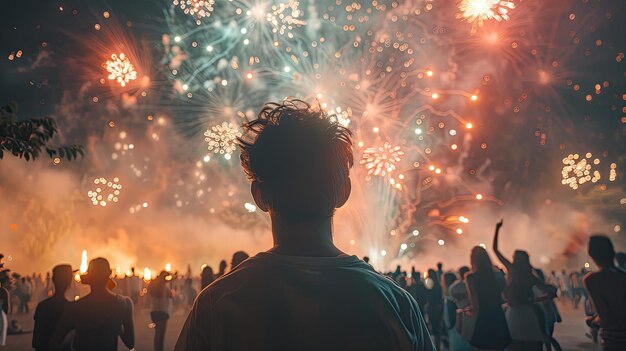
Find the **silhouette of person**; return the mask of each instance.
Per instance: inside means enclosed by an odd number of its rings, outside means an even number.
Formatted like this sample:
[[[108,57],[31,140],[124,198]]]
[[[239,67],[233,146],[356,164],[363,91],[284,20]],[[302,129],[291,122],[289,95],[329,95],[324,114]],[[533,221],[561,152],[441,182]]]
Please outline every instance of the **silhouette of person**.
[[[73,274],[71,266],[67,264],[62,264],[54,267],[52,271],[52,283],[54,287],[54,294],[50,297],[40,302],[35,309],[34,320],[35,321],[32,342],[32,346],[36,351],[47,350],[51,350],[51,340],[56,327],[64,311],[70,303],[65,297],[65,293],[69,288],[72,282]]]
[[[151,305],[151,318],[155,326],[154,349],[156,351],[163,351],[164,347],[164,341],[169,313],[170,298],[173,298],[171,289],[167,285],[166,277],[170,275],[167,271],[162,271],[156,279],[152,281],[148,287],[148,293],[150,297]]]
[[[477,246],[471,250],[471,260],[472,272],[467,274],[466,281],[471,306],[467,309],[468,318],[463,321],[463,327],[471,326],[465,330],[460,330],[465,340],[469,340],[471,345],[479,350],[501,350],[509,345],[511,341],[506,319],[502,309],[501,286],[498,282],[489,256],[484,248]],[[473,315],[474,321],[467,324]]]
[[[138,277],[135,272],[135,267],[131,267],[131,274],[129,278],[128,276],[128,288],[131,299],[132,300],[134,304],[138,304],[139,300],[140,292],[143,286],[143,282],[142,282],[141,278]]]
[[[507,271],[507,284],[504,294],[508,307],[506,311],[506,318],[512,341],[511,350],[533,350],[542,351],[545,337],[544,328],[542,328],[543,316],[538,313],[535,304],[536,300],[533,288],[537,288],[545,294],[547,299],[553,297],[548,295],[551,289],[534,274],[527,251],[515,250],[513,257],[513,262],[509,261],[498,249],[498,244],[500,229],[503,225],[503,221],[496,223],[493,245],[493,249],[496,255]]]
[[[610,239],[603,235],[592,235],[589,241],[588,254],[600,269],[596,272],[588,273],[582,280],[598,315],[590,321],[594,325],[601,327],[600,337],[601,336],[604,351],[626,350],[626,272],[616,268],[614,263],[615,253],[613,245]]]
[[[438,274],[434,269],[429,269],[427,273],[427,281],[425,293],[426,293],[426,306],[425,311],[430,329],[431,334],[434,339],[434,344],[437,349],[441,348],[441,332],[443,312],[444,305],[443,304],[443,293]]]
[[[615,258],[618,268],[619,268],[626,271],[626,253],[622,252],[618,252],[620,253],[616,253]]]
[[[10,284],[10,278],[8,274],[8,269],[5,269],[0,266],[0,346],[5,346],[7,337],[9,324],[8,320],[8,316],[11,308],[11,301],[9,292],[7,288]]]
[[[227,263],[225,260],[221,260],[219,266],[219,270],[216,276],[216,279],[224,275],[227,267]]]
[[[82,282],[90,286],[91,290],[89,294],[75,302],[70,303],[65,310],[54,334],[52,342],[53,349],[58,349],[66,335],[74,329],[74,351],[117,351],[118,336],[128,348],[132,349],[135,343],[133,319],[133,304],[130,298],[116,294],[111,291],[110,278],[112,272],[108,261],[103,258],[95,258],[89,262],[87,273],[81,277]]]
[[[213,283],[198,296],[181,332],[175,351],[216,350],[344,350],[348,349],[393,350],[435,350],[416,302],[410,295],[357,257],[345,254],[333,244],[332,218],[336,208],[343,206],[348,199],[351,188],[349,170],[353,162],[351,135],[348,130],[332,122],[324,112],[312,109],[308,104],[297,100],[285,100],[282,104],[267,103],[256,119],[244,125],[244,136],[240,139],[242,167],[252,182],[251,191],[258,208],[269,213],[272,223],[273,247],[246,260],[229,273]]]
[[[242,251],[238,251],[233,254],[231,261],[231,271],[233,270],[240,264],[248,258],[249,258],[249,256],[246,252]]]
[[[203,267],[201,274],[201,290],[203,289],[214,281],[215,279],[213,271],[211,267],[207,265],[207,266]]]
[[[364,256],[363,259],[364,262],[369,264],[370,258],[368,256]]]

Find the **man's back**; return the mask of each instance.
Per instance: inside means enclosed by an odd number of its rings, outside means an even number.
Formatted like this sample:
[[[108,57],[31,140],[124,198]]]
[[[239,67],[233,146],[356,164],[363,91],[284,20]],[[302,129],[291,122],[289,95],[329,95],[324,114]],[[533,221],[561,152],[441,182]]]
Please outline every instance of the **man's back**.
[[[52,349],[50,345],[51,339],[57,325],[64,311],[70,303],[62,296],[54,296],[42,301],[37,305],[34,316],[35,324],[33,334],[33,339],[32,346],[37,350],[47,350]]]
[[[132,318],[132,302],[128,297],[124,297],[120,295],[113,295],[109,296],[105,299],[95,299],[92,295],[87,295],[86,297],[70,304],[66,308],[59,327],[55,334],[58,343],[58,338],[64,338],[67,331],[74,329],[76,332],[74,340],[74,346],[77,351],[87,350],[92,351],[112,351],[117,350],[118,338],[122,332],[122,326],[129,316]],[[62,335],[56,335],[59,331]]]
[[[415,301],[405,292],[388,279],[378,274],[368,265],[354,256],[326,257],[305,257],[287,256],[270,253],[261,253],[243,262],[233,271],[212,284],[200,294],[186,322],[175,350],[219,350],[223,349],[244,350],[276,350],[295,349],[324,350],[339,349],[382,350],[434,350],[426,327]]]
[[[626,273],[616,268],[611,268],[596,272],[590,273],[584,278],[584,284],[588,291],[598,313],[601,321],[601,327],[608,330],[618,330],[626,333]]]

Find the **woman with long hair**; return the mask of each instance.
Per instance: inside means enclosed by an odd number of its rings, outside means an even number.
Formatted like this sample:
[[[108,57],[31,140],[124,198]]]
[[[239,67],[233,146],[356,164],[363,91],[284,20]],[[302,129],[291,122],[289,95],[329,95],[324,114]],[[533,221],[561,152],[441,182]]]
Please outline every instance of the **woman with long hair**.
[[[488,254],[483,247],[477,246],[471,250],[471,258],[472,272],[467,275],[466,280],[468,292],[471,304],[466,313],[474,317],[473,332],[464,334],[470,334],[469,342],[475,348],[481,350],[502,350],[510,344],[511,340],[504,313],[502,309],[501,287],[496,278],[492,264]]]
[[[515,351],[520,350],[541,351],[545,338],[541,323],[543,316],[539,315],[534,303],[552,297],[546,284],[533,274],[533,268],[530,263],[529,255],[526,251],[516,250],[513,256],[513,262],[509,261],[498,249],[499,231],[503,224],[503,220],[496,224],[493,245],[493,249],[496,255],[507,271],[507,285],[504,292],[504,296],[507,303],[506,318],[512,340],[510,350]],[[540,298],[535,300],[533,288],[539,289],[544,295]]]

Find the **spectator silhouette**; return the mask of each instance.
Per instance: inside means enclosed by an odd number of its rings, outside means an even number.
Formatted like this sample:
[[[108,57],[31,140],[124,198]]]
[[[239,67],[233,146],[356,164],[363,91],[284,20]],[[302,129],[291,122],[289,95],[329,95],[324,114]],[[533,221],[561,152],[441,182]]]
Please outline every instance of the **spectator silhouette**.
[[[36,351],[47,350],[51,350],[51,339],[56,327],[58,324],[64,311],[70,303],[65,297],[65,293],[69,288],[72,282],[73,274],[71,266],[66,264],[54,266],[52,273],[52,282],[54,286],[54,294],[50,297],[40,302],[35,309],[34,320],[35,321],[33,333],[32,346]]]
[[[132,349],[135,343],[133,319],[133,304],[130,298],[115,294],[110,289],[110,282],[111,269],[108,261],[103,258],[95,258],[89,262],[87,273],[81,277],[82,282],[90,286],[91,290],[89,294],[79,300],[68,305],[63,314],[54,334],[52,342],[53,349],[58,349],[66,335],[71,331],[75,330],[74,343],[74,351],[117,351],[118,336],[128,348]]]
[[[186,321],[175,348],[179,351],[212,350],[334,350],[359,349],[382,350],[434,350],[416,302],[408,294],[357,257],[345,254],[332,243],[332,219],[335,208],[341,207],[348,199],[351,188],[349,170],[353,162],[351,136],[349,130],[331,122],[327,115],[298,100],[287,100],[280,104],[266,104],[257,119],[244,125],[244,135],[240,141],[242,167],[252,182],[251,191],[258,208],[270,214],[274,246],[246,260],[227,275],[214,282],[199,295]]]
[[[429,269],[427,274],[426,295],[426,305],[425,312],[430,329],[431,334],[433,338],[436,349],[441,348],[441,335],[443,311],[443,294],[438,273],[433,269]]]
[[[201,274],[201,289],[203,289],[214,281],[215,279],[213,271],[211,267],[207,265],[207,266],[203,267]]]
[[[169,317],[169,310],[170,300],[172,297],[171,289],[168,287],[166,279],[170,274],[163,270],[156,279],[149,284],[148,288],[148,292],[151,302],[151,311],[150,315],[155,327],[154,348],[155,351],[163,351],[164,347],[164,341],[167,324]]]
[[[242,251],[238,251],[233,254],[231,261],[231,271],[233,270],[240,264],[248,258],[249,258],[249,256],[246,252]]]
[[[227,267],[227,263],[225,260],[221,260],[219,266],[219,270],[216,276],[216,278],[218,278],[224,275]]]
[[[619,268],[626,271],[626,253],[622,252],[618,252],[620,253],[616,253],[615,258],[618,268]]]
[[[475,348],[481,350],[501,350],[508,346],[511,342],[506,320],[502,307],[501,289],[493,269],[492,263],[485,249],[476,245],[471,252],[471,258],[472,272],[467,275],[466,282],[470,299],[470,306],[467,311],[469,315],[462,322],[460,326],[462,335]]]
[[[551,298],[555,296],[547,296],[551,293],[549,287],[533,274],[533,269],[527,252],[520,250],[515,250],[512,263],[498,250],[499,233],[504,221],[500,221],[496,225],[493,244],[493,249],[496,255],[507,271],[507,285],[504,294],[508,307],[506,311],[506,318],[512,341],[511,349],[516,350],[542,350],[545,337],[544,328],[542,328],[543,316],[539,314],[536,308],[533,288],[537,288],[544,293],[545,298]]]
[[[599,326],[601,330],[600,334],[604,351],[626,350],[626,272],[616,268],[614,263],[615,253],[613,245],[610,239],[603,235],[595,235],[590,238],[588,249],[588,253],[600,270],[596,272],[588,273],[583,280],[584,285],[597,312],[597,316],[590,321],[591,324]]]
[[[0,346],[5,346],[8,332],[8,316],[11,309],[11,301],[9,292],[7,288],[10,284],[9,270],[3,268],[3,265],[0,265]],[[0,260],[2,259],[3,255],[0,254]]]

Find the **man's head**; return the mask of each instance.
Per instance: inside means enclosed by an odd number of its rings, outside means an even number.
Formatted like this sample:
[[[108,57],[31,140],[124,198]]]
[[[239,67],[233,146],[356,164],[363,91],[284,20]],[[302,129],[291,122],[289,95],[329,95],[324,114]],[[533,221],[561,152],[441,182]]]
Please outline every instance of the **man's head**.
[[[342,206],[348,199],[351,189],[349,170],[353,163],[352,143],[350,130],[330,121],[325,112],[312,109],[310,105],[300,100],[286,100],[282,103],[269,103],[264,106],[257,119],[244,125],[244,134],[239,141],[241,149],[241,164],[248,177],[252,182],[252,194],[259,208],[269,213],[274,218],[291,223],[317,221],[332,217],[335,209]]]
[[[438,271],[441,271],[443,266],[444,265],[440,262],[439,262],[436,264]]]
[[[242,251],[238,251],[234,253],[231,260],[231,270],[238,266],[240,264],[248,258],[249,256],[246,252]]]
[[[463,280],[468,272],[470,271],[470,268],[466,266],[462,266],[459,270],[459,275],[461,280]]]
[[[609,267],[614,266],[615,252],[613,245],[610,239],[603,235],[594,235],[590,237],[588,248],[588,253],[589,255],[599,267]]]
[[[67,264],[62,264],[54,267],[52,271],[52,280],[55,288],[55,292],[60,294],[64,294],[67,290],[71,284],[73,276],[73,274],[71,266]]]
[[[99,257],[94,259],[89,262],[87,273],[82,276],[81,280],[92,287],[104,287],[108,284],[110,276],[112,272],[110,268],[109,262],[104,258]]]

